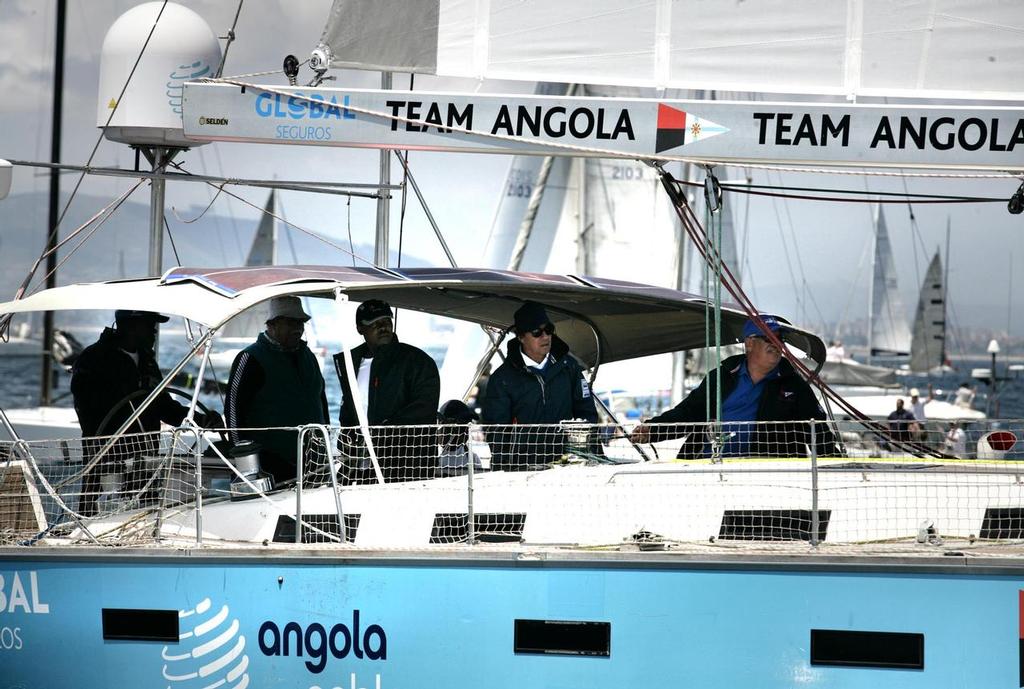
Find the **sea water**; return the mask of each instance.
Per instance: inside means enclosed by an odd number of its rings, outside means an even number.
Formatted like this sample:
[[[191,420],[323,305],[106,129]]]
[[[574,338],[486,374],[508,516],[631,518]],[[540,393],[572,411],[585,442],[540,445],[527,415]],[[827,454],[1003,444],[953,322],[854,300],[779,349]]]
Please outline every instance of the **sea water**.
[[[963,382],[975,385],[978,394],[973,407],[993,415],[997,398],[999,405],[998,419],[1024,419],[1024,375],[1018,378],[1008,374],[1006,365],[997,361],[997,369],[1002,380],[998,381],[996,398],[992,397],[990,388],[987,384],[972,380],[969,375],[973,368],[988,368],[991,363],[990,358],[978,357],[956,361],[956,370],[939,376],[925,376],[909,375],[899,379],[908,388],[919,387],[922,399],[926,398],[929,383],[935,392],[936,398],[951,401],[958,386]],[[40,397],[41,362],[39,357],[25,356],[0,356],[0,408],[7,409],[38,406]],[[341,397],[340,386],[331,359],[332,351],[325,358],[323,370],[331,418],[336,421]],[[52,396],[55,406],[73,407],[69,388],[70,374],[62,370],[55,375],[55,385]],[[165,371],[174,366],[186,350],[182,344],[164,341],[161,350],[161,367]],[[223,408],[223,400],[216,393],[201,396],[203,403],[220,412]]]

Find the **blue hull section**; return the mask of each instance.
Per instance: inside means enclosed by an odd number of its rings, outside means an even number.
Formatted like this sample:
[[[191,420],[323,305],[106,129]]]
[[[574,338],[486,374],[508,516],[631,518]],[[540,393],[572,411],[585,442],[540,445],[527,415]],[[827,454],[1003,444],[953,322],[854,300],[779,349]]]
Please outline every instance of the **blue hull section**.
[[[818,567],[812,570],[785,562],[718,566],[686,560],[550,559],[524,563],[507,555],[471,561],[452,559],[205,558],[201,556],[28,557],[0,556],[3,610],[0,614],[0,685],[7,687],[174,687],[270,687],[372,689],[431,687],[702,687],[1013,687],[1021,686],[1020,603],[1024,572],[912,568]],[[923,669],[812,665],[810,643],[813,629],[920,634]],[[517,639],[516,620],[585,621],[596,625],[552,626],[554,639],[523,627]],[[589,654],[523,652],[542,648],[566,652],[574,648]],[[852,648],[853,655],[879,652]]]

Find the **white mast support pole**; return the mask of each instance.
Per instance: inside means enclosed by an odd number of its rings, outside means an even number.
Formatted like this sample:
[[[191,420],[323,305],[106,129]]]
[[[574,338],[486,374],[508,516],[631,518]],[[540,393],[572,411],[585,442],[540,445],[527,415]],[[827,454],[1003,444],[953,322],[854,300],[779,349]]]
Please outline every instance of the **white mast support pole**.
[[[165,205],[165,180],[161,177],[152,177],[151,184],[150,226],[149,257],[148,275],[158,278],[162,273],[163,222]],[[155,146],[152,150],[152,173],[163,173],[168,158],[167,149]]]
[[[384,485],[384,479],[375,450],[368,423],[366,412],[362,404],[361,394],[353,365],[350,351],[343,338],[341,345],[345,371],[360,427],[378,483]],[[345,302],[349,298],[340,288],[335,290],[335,299],[337,303]]]
[[[867,321],[867,346],[866,363],[872,365],[873,335],[873,321],[874,315],[873,310],[874,288],[875,279],[874,272],[874,265],[877,258],[878,224],[881,205],[879,204],[876,208],[874,216],[874,220],[872,250],[872,272],[869,284]]]
[[[389,236],[390,192],[382,188],[378,196],[377,205],[376,231],[374,261],[375,265],[379,267],[387,267],[389,259]],[[390,159],[391,151],[383,148],[380,152],[380,165],[379,182],[381,186],[390,184]],[[392,74],[388,72],[381,72],[381,88],[386,91],[392,89]]]

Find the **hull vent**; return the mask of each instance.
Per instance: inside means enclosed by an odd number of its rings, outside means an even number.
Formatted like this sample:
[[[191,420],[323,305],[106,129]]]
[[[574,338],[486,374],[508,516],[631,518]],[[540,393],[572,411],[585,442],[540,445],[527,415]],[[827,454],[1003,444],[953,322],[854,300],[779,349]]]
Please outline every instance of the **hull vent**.
[[[811,541],[812,512],[808,510],[726,510],[723,515],[718,539],[761,541]],[[831,510],[818,510],[819,521],[817,539],[820,543],[825,541]]]
[[[481,542],[521,542],[526,513],[475,513],[474,518],[474,527],[476,539]],[[464,513],[436,513],[434,519],[429,544],[445,544],[465,542],[468,538],[468,515]]]
[[[904,633],[811,629],[810,660],[812,665],[883,668],[924,669],[924,635],[919,633]]]
[[[1024,508],[986,508],[983,521],[979,534],[980,539],[1024,539]]]
[[[307,514],[302,517],[305,526],[302,533],[302,543],[324,543],[339,542],[341,535],[337,514]],[[277,543],[295,543],[295,518],[288,515],[280,515],[275,530],[273,541]],[[345,542],[351,543],[355,541],[361,514],[345,514]]]

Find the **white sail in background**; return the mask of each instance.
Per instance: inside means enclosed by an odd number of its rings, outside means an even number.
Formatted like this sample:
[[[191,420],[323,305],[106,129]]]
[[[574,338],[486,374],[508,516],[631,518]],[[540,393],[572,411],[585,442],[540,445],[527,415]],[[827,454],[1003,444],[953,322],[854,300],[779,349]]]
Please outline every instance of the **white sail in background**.
[[[320,42],[332,67],[428,73],[460,77],[669,88],[851,96],[885,96],[1021,100],[1024,51],[1020,50],[1024,19],[1020,4],[1012,0],[932,0],[923,3],[904,0],[854,0],[839,2],[659,0],[335,0]]]
[[[272,190],[259,223],[245,263],[246,266],[267,266],[276,264],[277,231],[276,226],[276,191]],[[219,339],[223,340],[227,339],[244,338],[252,339],[263,330],[269,307],[265,305],[258,305],[240,314],[225,325],[219,333]]]
[[[907,322],[906,310],[899,292],[897,276],[889,237],[883,211],[879,206],[876,221],[875,245],[869,341],[871,355],[905,355],[910,353],[911,334]]]
[[[929,265],[919,296],[912,334],[910,368],[916,372],[925,372],[945,364],[945,292],[940,254],[937,250]]]
[[[584,239],[580,248],[585,257],[585,274],[628,280],[638,280],[642,277],[650,284],[672,288],[675,284],[677,235],[675,214],[654,169],[634,161],[597,159],[579,160],[585,168]]]

